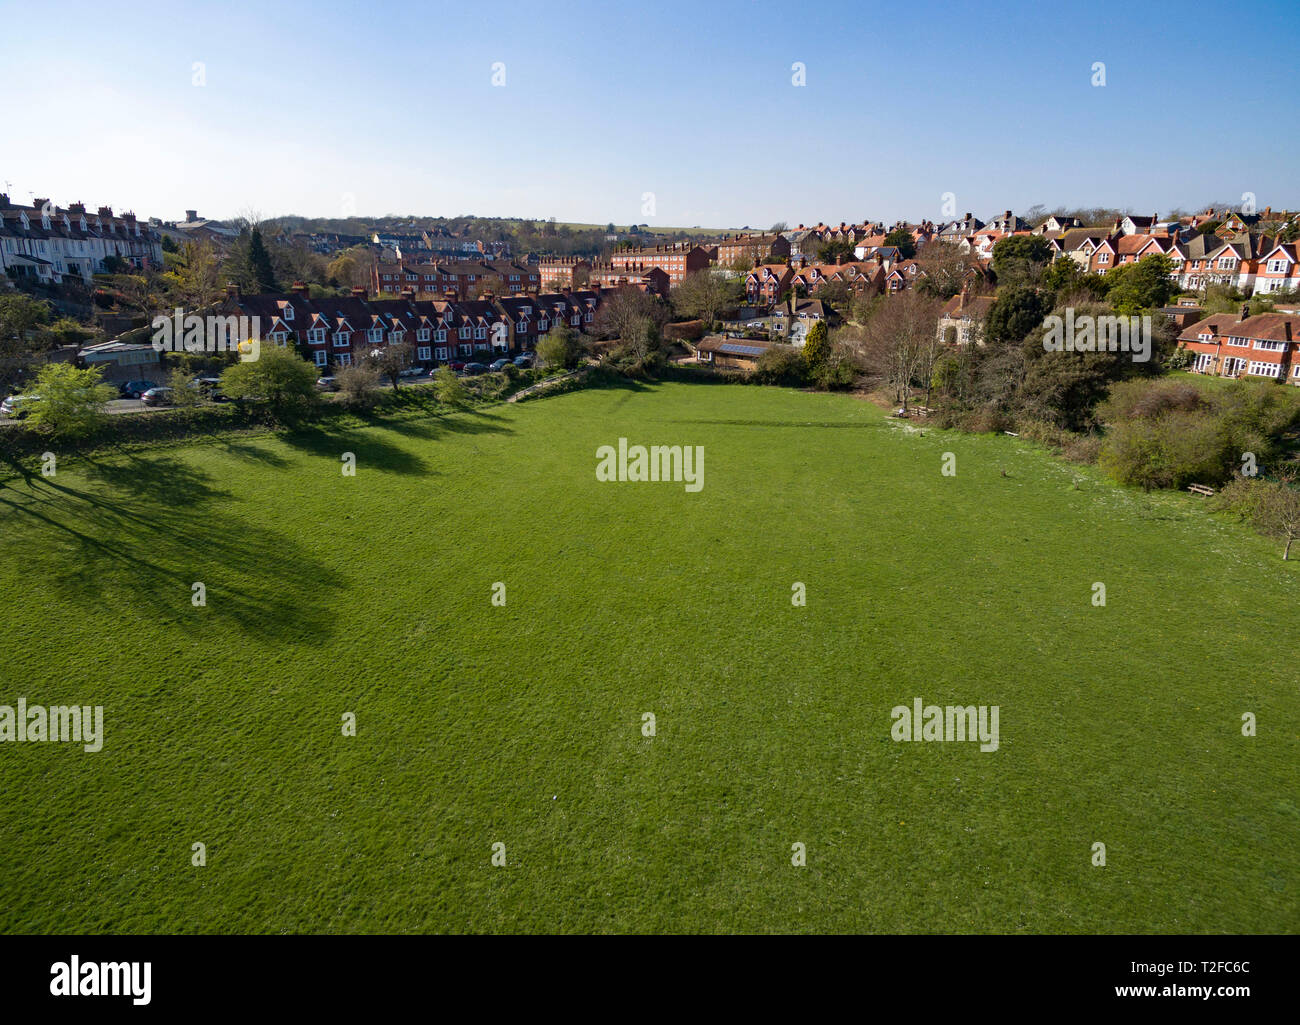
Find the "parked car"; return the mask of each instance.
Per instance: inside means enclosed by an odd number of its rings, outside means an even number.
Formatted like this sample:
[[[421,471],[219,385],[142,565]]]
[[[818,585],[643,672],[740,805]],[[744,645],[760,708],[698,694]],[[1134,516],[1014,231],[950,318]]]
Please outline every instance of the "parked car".
[[[158,386],[149,389],[140,396],[141,401],[148,406],[159,406],[171,404],[171,400],[172,388],[165,386]]]
[[[10,395],[0,405],[0,415],[11,418],[20,419],[30,412],[29,405],[40,397],[35,395]]]
[[[504,357],[493,362],[490,366],[490,370],[494,372],[499,372],[512,362]]]
[[[464,365],[464,373],[467,375],[478,375],[488,372],[488,367],[482,363],[472,362]]]
[[[465,370],[466,363],[462,361],[451,361],[446,365],[454,372],[461,372]]]
[[[148,380],[137,380],[126,382],[120,386],[119,390],[122,397],[130,399],[138,399],[142,397],[144,393],[151,389],[159,387],[158,383]]]
[[[338,387],[335,377],[331,375],[325,375],[317,379],[316,383],[316,387],[323,391],[336,391]]]
[[[535,356],[531,353],[522,353],[514,359],[514,365],[521,368],[529,368],[533,366],[535,362]]]
[[[220,379],[215,377],[202,377],[194,379],[190,386],[201,391],[204,396],[214,402],[228,401],[226,396],[220,391]]]
[[[405,378],[423,376],[426,372],[424,367],[420,366],[412,366],[404,369],[399,372],[399,378]]]

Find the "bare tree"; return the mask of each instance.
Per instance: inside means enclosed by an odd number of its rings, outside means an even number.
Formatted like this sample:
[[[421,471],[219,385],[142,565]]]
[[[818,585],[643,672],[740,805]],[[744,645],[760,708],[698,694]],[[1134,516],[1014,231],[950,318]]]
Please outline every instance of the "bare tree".
[[[716,274],[709,268],[689,274],[684,281],[673,289],[670,299],[677,314],[702,320],[709,324],[717,320],[722,311],[739,303],[743,292],[740,282]]]
[[[890,296],[873,315],[866,326],[862,346],[864,362],[868,370],[885,381],[906,415],[912,385],[928,364],[931,372],[938,356],[937,321],[940,304],[937,300],[909,289]]]
[[[595,321],[596,332],[603,338],[615,338],[629,340],[643,336],[645,321],[649,320],[658,334],[668,319],[669,311],[667,304],[655,296],[631,287],[623,287],[601,305]]]
[[[1288,561],[1290,548],[1293,542],[1300,539],[1300,483],[1294,475],[1285,475],[1278,481],[1266,482],[1253,512],[1253,519],[1258,530],[1264,535],[1284,541],[1283,559]]]

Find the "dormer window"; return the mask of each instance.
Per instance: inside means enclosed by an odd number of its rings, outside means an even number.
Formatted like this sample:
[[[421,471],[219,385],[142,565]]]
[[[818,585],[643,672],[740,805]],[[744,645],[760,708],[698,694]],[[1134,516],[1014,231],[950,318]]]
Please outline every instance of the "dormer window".
[[[286,304],[283,311],[283,319],[286,321],[292,321],[294,318],[294,310],[291,304]]]

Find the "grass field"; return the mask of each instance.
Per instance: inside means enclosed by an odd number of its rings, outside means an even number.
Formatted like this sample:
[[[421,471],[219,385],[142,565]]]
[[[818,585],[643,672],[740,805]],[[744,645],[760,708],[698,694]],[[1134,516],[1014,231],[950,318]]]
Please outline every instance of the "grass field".
[[[0,744],[0,931],[512,931],[1297,932],[1300,730],[1294,636],[1300,565],[1184,495],[1129,492],[1015,439],[916,430],[853,398],[757,388],[670,384],[601,390],[383,427],[221,439],[61,464],[55,479],[9,477],[0,488],[0,703],[104,705],[105,742],[98,754],[72,744]],[[632,443],[704,446],[704,490],[668,483],[597,483],[595,449],[622,436]],[[914,700],[1000,707],[1000,747],[891,741],[891,709]],[[1258,737],[1242,737],[1242,713],[1258,716]],[[793,582],[807,585],[807,607],[791,606]],[[807,867],[791,866],[793,843],[807,844]],[[357,454],[356,477],[339,472],[344,451]],[[193,843],[206,843],[207,866],[191,866]],[[940,475],[943,453],[956,454],[957,476]],[[1093,607],[1093,582],[1107,585],[1107,606]],[[357,736],[342,736],[343,713],[356,713]],[[207,607],[190,604],[196,581],[206,585]],[[1093,843],[1106,844],[1106,867],[1092,866]],[[494,582],[506,584],[506,606],[491,605]],[[494,842],[505,843],[505,867],[490,864]],[[645,712],[656,715],[656,736],[641,735]]]

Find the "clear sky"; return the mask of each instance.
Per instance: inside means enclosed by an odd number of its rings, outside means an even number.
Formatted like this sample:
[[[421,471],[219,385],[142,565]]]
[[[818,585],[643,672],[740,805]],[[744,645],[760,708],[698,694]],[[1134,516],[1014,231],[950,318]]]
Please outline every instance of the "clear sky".
[[[0,0],[0,179],[19,203],[36,195],[174,219],[193,207],[203,215],[475,214],[674,226],[768,226],[774,222],[942,218],[944,193],[953,193],[956,212],[982,215],[1034,205],[1115,206],[1151,213],[1256,195],[1259,206],[1300,208],[1300,1],[1282,0],[1232,4],[1191,0],[987,0],[977,3],[725,0],[420,2],[416,0],[121,3]],[[1098,61],[1105,63],[1105,86],[1092,85]],[[792,84],[802,61],[806,85]]]

